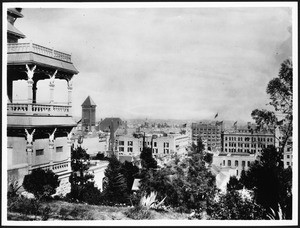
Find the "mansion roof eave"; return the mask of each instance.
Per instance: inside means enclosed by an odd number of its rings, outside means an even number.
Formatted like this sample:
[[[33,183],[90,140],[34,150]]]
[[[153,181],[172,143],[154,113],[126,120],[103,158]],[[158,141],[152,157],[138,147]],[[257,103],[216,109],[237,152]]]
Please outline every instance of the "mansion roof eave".
[[[67,117],[67,116],[63,117],[51,116],[15,116],[17,115],[9,116],[8,114],[7,119],[7,127],[10,128],[24,128],[45,127],[75,127],[77,123],[73,120],[71,116]]]
[[[26,36],[20,31],[18,29],[8,22],[7,23],[7,32],[12,34],[16,36],[21,38],[25,38]]]
[[[42,66],[44,66],[57,69],[74,74],[78,74],[80,72],[74,67],[73,63],[71,63],[63,61],[53,58],[45,56],[40,55],[35,53],[27,52],[29,53],[8,53],[7,56],[7,64],[10,65],[17,65],[34,64]]]

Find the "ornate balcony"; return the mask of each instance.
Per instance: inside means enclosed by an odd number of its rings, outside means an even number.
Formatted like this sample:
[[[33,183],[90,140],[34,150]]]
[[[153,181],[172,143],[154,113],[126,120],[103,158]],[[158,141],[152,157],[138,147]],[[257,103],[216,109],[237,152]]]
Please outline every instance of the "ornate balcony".
[[[29,103],[8,103],[7,106],[7,114],[10,115],[28,115],[53,116],[71,116],[71,106],[65,105],[42,104]]]
[[[7,53],[23,53],[30,52],[43,55],[44,56],[46,56],[60,60],[71,63],[71,55],[48,48],[32,43],[9,43],[8,46]]]

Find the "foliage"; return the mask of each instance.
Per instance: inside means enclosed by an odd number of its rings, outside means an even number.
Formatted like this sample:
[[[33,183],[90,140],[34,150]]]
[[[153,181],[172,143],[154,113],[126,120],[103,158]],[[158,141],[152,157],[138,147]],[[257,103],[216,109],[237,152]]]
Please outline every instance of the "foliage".
[[[213,197],[216,189],[214,176],[207,170],[204,163],[200,158],[200,154],[196,154],[192,157],[181,161],[173,167],[169,168],[165,168],[158,170],[149,170],[143,177],[140,182],[140,191],[146,195],[152,192],[157,192],[157,199],[161,201],[166,197],[164,204],[177,208],[182,211],[189,211],[192,209],[201,210],[199,211],[205,210],[206,205]]]
[[[244,180],[243,178],[243,183],[246,188],[253,190],[255,195],[255,199],[257,203],[262,205],[270,214],[271,209],[278,211],[279,209],[278,207],[279,203],[282,207],[282,210],[288,220],[292,215],[292,172],[291,168],[285,169],[279,164],[280,157],[275,147],[270,147],[263,150],[259,161],[256,161],[250,165],[250,169],[246,173]]]
[[[282,140],[280,140],[280,151],[282,152],[288,140],[292,135],[293,127],[292,129],[293,113],[293,87],[292,83],[293,79],[293,66],[291,60],[287,58],[281,65],[280,71],[278,77],[272,79],[268,84],[266,92],[269,94],[271,101],[269,104],[272,105],[277,113],[280,112],[283,118],[280,122],[276,115],[273,111],[268,111],[264,109],[261,110],[257,109],[253,110],[251,114],[252,117],[260,128],[274,129],[278,128],[282,134]]]
[[[147,170],[151,169],[152,168],[157,168],[157,161],[153,158],[152,153],[152,152],[151,148],[145,147],[144,147],[140,155],[142,168],[146,169]]]
[[[59,183],[58,176],[53,173],[53,171],[49,170],[45,171],[42,169],[33,169],[32,172],[24,177],[23,186],[25,190],[32,193],[38,198],[48,198],[52,195],[56,193],[56,189],[59,185]]]
[[[278,218],[279,220],[283,220],[285,219],[285,215],[283,213],[280,205],[278,205],[278,212],[275,212],[271,207],[271,213],[268,213],[267,216],[270,220],[276,220]]]
[[[104,202],[109,205],[111,204],[128,202],[127,185],[126,180],[122,173],[121,172],[121,164],[117,159],[114,155],[110,158],[108,166],[105,171],[105,176],[103,186],[103,194]]]
[[[109,158],[107,157],[105,157],[104,153],[99,152],[96,154],[97,155],[91,158],[93,160],[109,160]]]
[[[136,206],[132,208],[131,208],[126,212],[125,213],[127,216],[128,217],[135,220],[141,220],[152,219],[151,211],[146,209],[143,207],[139,205]]]
[[[227,184],[227,191],[238,190],[242,189],[243,187],[242,183],[238,180],[236,176],[231,176],[228,183]]]
[[[223,219],[230,220],[256,220],[265,219],[265,210],[260,206],[256,204],[253,200],[245,198],[243,199],[241,195],[237,191],[233,190],[234,191],[229,191],[225,194],[218,195],[218,198],[213,201],[208,207],[207,212],[211,219],[217,220],[218,219],[225,220]]]
[[[36,199],[30,199],[20,196],[16,196],[8,198],[8,211],[21,213],[25,215],[33,215],[38,216],[39,214],[42,218],[42,220],[47,220],[51,211],[49,207],[48,206],[44,207],[42,207],[40,200]]]
[[[90,155],[85,152],[87,151],[80,146],[76,148],[72,147],[71,152],[71,163],[72,173],[70,177],[71,188],[75,185],[84,185],[94,177],[86,172],[89,168]]]
[[[88,173],[90,157],[83,148],[80,146],[76,148],[72,148],[71,153],[71,161],[72,173],[69,178],[71,185],[71,192],[67,194],[67,198],[73,201],[77,201],[84,202],[91,204],[100,204],[101,200],[101,194],[99,190],[94,186],[93,175]]]
[[[132,186],[135,178],[139,173],[139,168],[131,163],[131,162],[126,161],[121,165],[121,169],[120,172],[122,173],[126,180],[127,186],[127,192],[130,193],[131,191]]]
[[[22,186],[23,185],[19,185],[18,181],[14,180],[16,181],[12,181],[9,183],[7,196],[8,198],[17,196],[18,189],[19,190]]]
[[[205,153],[205,154],[203,158],[204,161],[210,164],[212,164],[213,160],[213,154],[211,153]]]

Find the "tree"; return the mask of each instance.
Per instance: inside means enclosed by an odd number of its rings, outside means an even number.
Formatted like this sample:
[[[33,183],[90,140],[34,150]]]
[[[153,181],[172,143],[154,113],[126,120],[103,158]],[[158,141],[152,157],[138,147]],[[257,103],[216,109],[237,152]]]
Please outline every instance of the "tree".
[[[273,106],[276,112],[280,114],[282,118],[279,121],[278,114],[272,111],[268,111],[264,109],[261,110],[257,109],[253,110],[251,114],[252,117],[260,128],[264,128],[273,129],[278,128],[282,134],[282,140],[280,140],[280,152],[282,153],[286,144],[288,140],[292,135],[293,127],[292,128],[293,116],[293,67],[291,59],[286,59],[281,65],[278,77],[274,78],[268,83],[266,91],[268,95],[269,94],[271,102],[269,104]]]
[[[207,213],[210,217],[210,219],[219,220],[217,219],[226,220],[255,220],[266,219],[266,214],[265,210],[261,206],[257,204],[251,199],[247,198],[243,198],[238,191],[232,190],[234,191],[229,191],[225,194],[219,195],[217,199],[212,202],[207,209]]]
[[[42,169],[33,169],[32,172],[24,177],[23,186],[25,190],[34,194],[36,198],[48,198],[52,195],[56,193],[56,189],[59,185],[60,181],[58,180],[58,176],[54,174],[53,170],[48,170],[46,171]]]
[[[227,191],[239,190],[243,188],[243,187],[242,183],[238,180],[236,176],[231,176],[228,183],[227,184]]]
[[[105,203],[111,205],[115,204],[116,203],[125,203],[128,201],[127,186],[126,180],[122,173],[121,172],[121,164],[118,160],[115,155],[114,155],[110,157],[108,166],[105,171],[105,175],[103,185],[103,198]]]
[[[132,185],[134,181],[134,179],[139,172],[139,168],[131,163],[132,162],[125,161],[121,166],[121,172],[125,178],[126,180],[127,186],[127,190],[129,194],[131,191]]]
[[[152,168],[153,170],[153,168],[157,168],[157,161],[153,158],[152,153],[152,149],[147,147],[144,147],[140,155],[141,160],[141,164],[144,169],[148,170]]]
[[[70,176],[69,180],[71,184],[71,192],[67,194],[67,197],[73,200],[77,200],[91,204],[99,204],[101,201],[101,196],[100,191],[96,188],[94,184],[93,175],[88,173],[90,157],[83,148],[80,146],[76,148],[71,147],[71,164],[72,172]]]
[[[270,147],[264,149],[259,159],[250,165],[250,167],[243,179],[243,183],[246,188],[254,191],[254,197],[257,203],[263,206],[269,213],[272,208],[274,211],[278,211],[278,205],[280,205],[284,214],[286,218],[291,218],[292,214],[291,210],[292,208],[291,202],[292,198],[292,169],[284,169],[280,164],[280,157],[275,147]]]

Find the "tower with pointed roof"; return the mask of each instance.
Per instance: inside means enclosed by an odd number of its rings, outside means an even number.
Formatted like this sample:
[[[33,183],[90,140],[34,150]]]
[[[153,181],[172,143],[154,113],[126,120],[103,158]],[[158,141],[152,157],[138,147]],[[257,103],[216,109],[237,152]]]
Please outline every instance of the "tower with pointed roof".
[[[90,96],[88,96],[81,106],[82,106],[82,127],[83,131],[92,131],[95,129],[96,121],[96,105],[95,103]]]

